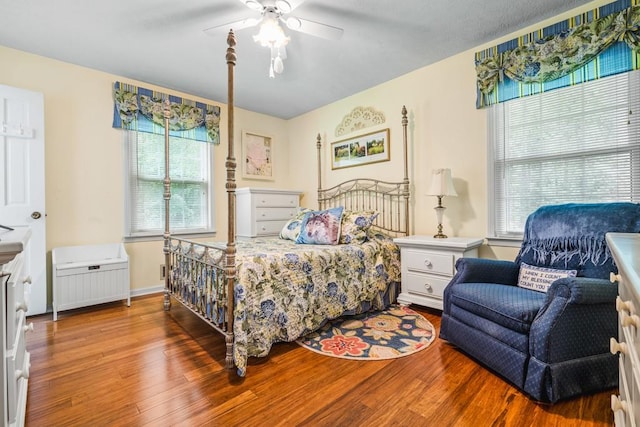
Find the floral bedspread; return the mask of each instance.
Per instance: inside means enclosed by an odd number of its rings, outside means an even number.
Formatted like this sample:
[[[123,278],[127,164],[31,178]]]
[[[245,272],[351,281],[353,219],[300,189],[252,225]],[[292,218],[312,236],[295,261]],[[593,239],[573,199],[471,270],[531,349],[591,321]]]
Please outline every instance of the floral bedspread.
[[[362,244],[352,245],[315,245],[299,244],[283,239],[258,239],[237,242],[237,254],[238,278],[235,288],[234,327],[234,360],[240,376],[245,376],[248,357],[262,357],[267,355],[273,343],[294,340],[320,327],[327,321],[350,311],[358,312],[361,302],[370,302],[373,308],[384,309],[381,296],[386,290],[389,283],[400,282],[400,261],[399,250],[392,240],[379,235]]]

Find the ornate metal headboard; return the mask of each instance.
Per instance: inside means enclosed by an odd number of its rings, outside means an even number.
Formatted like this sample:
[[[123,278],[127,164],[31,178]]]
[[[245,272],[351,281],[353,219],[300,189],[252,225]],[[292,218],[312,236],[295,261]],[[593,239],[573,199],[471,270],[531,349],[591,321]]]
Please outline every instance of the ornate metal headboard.
[[[402,112],[404,171],[404,179],[400,182],[389,182],[372,179],[362,178],[349,180],[327,189],[323,189],[321,183],[321,136],[317,135],[318,165],[318,202],[319,210],[337,206],[343,206],[349,210],[373,210],[379,213],[373,227],[391,236],[399,236],[408,235],[410,231],[409,212],[409,201],[410,197],[408,173],[407,144],[407,110],[403,105]]]

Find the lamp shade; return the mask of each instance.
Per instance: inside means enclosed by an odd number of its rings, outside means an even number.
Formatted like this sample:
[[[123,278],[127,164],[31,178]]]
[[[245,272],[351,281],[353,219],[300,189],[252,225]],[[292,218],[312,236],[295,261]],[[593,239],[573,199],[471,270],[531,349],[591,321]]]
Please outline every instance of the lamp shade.
[[[451,175],[451,170],[447,168],[440,169],[434,169],[432,172],[430,185],[427,192],[427,195],[438,196],[457,196],[452,180]]]

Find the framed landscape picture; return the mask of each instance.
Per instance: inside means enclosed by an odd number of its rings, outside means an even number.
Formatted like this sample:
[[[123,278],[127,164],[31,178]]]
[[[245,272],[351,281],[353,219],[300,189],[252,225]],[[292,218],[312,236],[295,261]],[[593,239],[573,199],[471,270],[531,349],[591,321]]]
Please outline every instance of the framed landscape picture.
[[[242,177],[247,179],[270,180],[274,180],[273,149],[273,141],[271,137],[248,131],[242,131],[242,163],[241,167],[242,173]]]
[[[368,164],[390,160],[389,143],[389,129],[382,130],[351,138],[331,143],[331,149],[332,169],[337,169]]]

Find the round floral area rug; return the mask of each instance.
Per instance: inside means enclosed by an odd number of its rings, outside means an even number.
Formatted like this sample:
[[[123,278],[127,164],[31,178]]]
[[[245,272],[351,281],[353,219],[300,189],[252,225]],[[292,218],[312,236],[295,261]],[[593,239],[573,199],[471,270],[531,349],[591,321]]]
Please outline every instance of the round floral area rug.
[[[357,360],[376,360],[397,358],[409,355],[425,349],[436,339],[436,333],[432,324],[420,314],[407,307],[393,305],[383,311],[363,313],[359,315],[340,318],[327,323],[323,328],[298,340],[298,344],[313,351],[324,355],[341,358]]]

